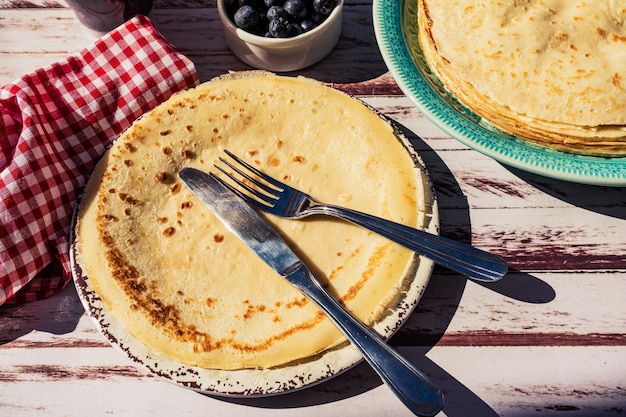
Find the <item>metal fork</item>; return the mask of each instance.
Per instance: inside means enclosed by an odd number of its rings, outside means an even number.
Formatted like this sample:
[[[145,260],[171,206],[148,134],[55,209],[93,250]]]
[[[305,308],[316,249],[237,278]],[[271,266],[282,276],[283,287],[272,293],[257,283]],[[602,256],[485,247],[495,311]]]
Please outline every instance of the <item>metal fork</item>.
[[[490,282],[499,280],[506,274],[508,267],[505,261],[500,257],[463,243],[364,213],[333,205],[320,203],[305,193],[291,187],[267,175],[239,158],[226,149],[225,152],[235,163],[221,157],[220,161],[247,180],[250,184],[238,179],[230,172],[216,164],[216,168],[242,188],[238,188],[218,177],[221,182],[253,206],[266,212],[281,217],[297,219],[312,215],[330,215],[364,227],[431,259],[441,265],[479,281]]]

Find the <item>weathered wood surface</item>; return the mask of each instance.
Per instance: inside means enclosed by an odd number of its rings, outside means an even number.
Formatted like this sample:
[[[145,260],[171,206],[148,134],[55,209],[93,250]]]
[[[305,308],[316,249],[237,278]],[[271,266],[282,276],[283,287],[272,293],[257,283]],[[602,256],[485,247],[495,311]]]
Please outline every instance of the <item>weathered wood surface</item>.
[[[512,272],[498,284],[480,285],[438,266],[417,309],[391,342],[411,361],[426,371],[444,390],[447,402],[443,416],[610,416],[626,414],[626,260],[626,189],[575,184],[551,179],[510,168],[472,150],[439,131],[404,97],[383,63],[372,28],[371,1],[346,1],[343,35],[335,51],[321,63],[299,72],[362,98],[397,123],[421,155],[437,191],[442,235],[469,242],[506,258]],[[282,415],[403,416],[409,414],[366,365],[361,365],[326,383],[293,394],[261,399],[220,399],[201,395],[163,382],[138,368],[105,341],[86,315],[72,286],[47,300],[23,305],[0,307],[0,416],[172,416],[278,416]],[[0,0],[0,85],[23,74],[62,59],[94,41],[62,1],[46,0],[17,1]],[[196,64],[202,81],[232,70],[249,69],[231,54],[223,39],[214,1],[157,1],[151,17],[159,29]]]
[[[90,44],[94,39],[78,23],[72,11],[66,8],[5,8],[0,7],[0,82],[9,82],[17,75],[63,58]],[[354,94],[368,95],[383,94],[402,94],[388,73],[376,43],[372,22],[371,2],[351,4],[347,2],[344,11],[342,36],[335,50],[323,61],[299,73],[339,87]],[[194,61],[202,82],[230,71],[252,69],[237,59],[230,51],[222,35],[221,25],[214,2],[208,2],[210,6],[203,8],[160,8],[159,1],[150,16],[155,25],[173,44]],[[55,5],[64,4],[55,1]]]

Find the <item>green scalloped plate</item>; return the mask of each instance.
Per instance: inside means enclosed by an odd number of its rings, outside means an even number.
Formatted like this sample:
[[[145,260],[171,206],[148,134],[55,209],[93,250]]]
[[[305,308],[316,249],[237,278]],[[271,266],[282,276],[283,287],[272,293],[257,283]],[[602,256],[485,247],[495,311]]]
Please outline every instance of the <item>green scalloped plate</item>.
[[[579,183],[607,186],[626,187],[626,158],[604,158],[578,155],[566,153],[536,145],[500,131],[460,104],[443,86],[430,70],[425,61],[417,39],[417,22],[418,16],[416,0],[373,0],[373,15],[376,38],[383,58],[392,75],[402,90],[425,116],[445,133],[477,151],[489,156],[504,164],[530,172],[552,178]]]

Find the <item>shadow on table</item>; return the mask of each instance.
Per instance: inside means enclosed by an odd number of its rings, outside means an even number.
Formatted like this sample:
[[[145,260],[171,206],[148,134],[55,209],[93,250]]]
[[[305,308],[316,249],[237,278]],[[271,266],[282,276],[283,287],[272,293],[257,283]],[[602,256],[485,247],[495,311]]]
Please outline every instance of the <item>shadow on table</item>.
[[[85,311],[79,299],[74,285],[71,281],[64,290],[50,297],[43,300],[14,305],[9,304],[0,306],[0,345],[10,342],[35,330],[58,335],[70,333],[74,330]]]
[[[536,304],[541,304],[548,303],[554,300],[556,296],[555,290],[547,283],[529,274],[513,269],[509,269],[505,279],[492,283],[475,282],[479,285],[512,299],[527,303]]]
[[[426,167],[435,190],[439,203],[440,213],[441,235],[459,241],[471,244],[471,223],[468,204],[458,183],[443,161],[439,157],[424,141],[407,128],[396,122],[395,125],[410,142],[417,151]],[[510,269],[505,279],[492,283],[476,282],[477,284],[510,298],[523,302],[536,304],[547,303],[553,300],[556,294],[553,288],[543,281],[529,274],[514,269]],[[454,273],[442,267],[436,266],[435,273],[445,274],[445,286],[450,285],[450,276]],[[447,224],[460,225],[448,231]],[[455,285],[462,289],[464,285]],[[462,279],[465,283],[465,278],[458,275]],[[434,279],[429,285],[433,285]]]
[[[278,396],[252,399],[231,399],[223,400],[245,406],[272,409],[282,409],[306,407],[335,402],[347,398],[357,396],[380,386],[381,382],[378,376],[369,365],[362,363],[335,378],[304,390]],[[425,356],[425,348],[423,353],[414,348],[410,351],[400,349],[400,353],[410,362],[430,377],[444,392],[445,405],[443,410],[448,417],[497,417],[498,415],[492,408],[470,390]],[[396,408],[395,404],[389,404],[390,409]],[[406,414],[411,414],[407,409]],[[364,416],[370,415],[364,412]],[[341,415],[340,411],[337,415]]]
[[[601,214],[621,219],[626,219],[626,188],[618,187],[609,187],[575,183],[551,178],[528,172],[515,168],[504,165],[502,165],[512,173],[538,189],[556,198],[578,207]]]

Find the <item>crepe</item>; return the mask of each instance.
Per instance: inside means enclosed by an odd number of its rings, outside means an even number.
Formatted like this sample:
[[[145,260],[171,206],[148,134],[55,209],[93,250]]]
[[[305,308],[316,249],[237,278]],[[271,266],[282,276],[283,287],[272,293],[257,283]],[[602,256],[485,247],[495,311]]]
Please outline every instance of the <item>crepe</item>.
[[[486,0],[479,3],[471,0],[419,0],[418,38],[427,63],[448,90],[464,105],[493,125],[507,133],[564,151],[582,154],[613,157],[626,155],[626,35],[626,3],[613,0],[579,1],[547,0]]]
[[[257,72],[217,79],[175,96],[145,115],[117,140],[96,168],[86,188],[76,229],[80,262],[87,278],[107,306],[138,340],[154,352],[188,364],[214,369],[270,368],[305,359],[345,342],[344,336],[316,306],[245,247],[178,179],[179,170],[188,166],[210,172],[225,148],[271,175],[321,199],[419,228],[425,224],[430,208],[425,205],[423,182],[411,156],[388,123],[359,101],[333,89],[304,78],[281,77]],[[388,240],[349,223],[322,217],[296,221],[264,215],[279,231],[333,296],[363,322],[370,323],[391,307],[405,279],[410,279],[419,259],[413,252]]]

